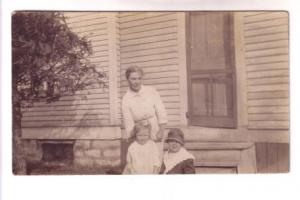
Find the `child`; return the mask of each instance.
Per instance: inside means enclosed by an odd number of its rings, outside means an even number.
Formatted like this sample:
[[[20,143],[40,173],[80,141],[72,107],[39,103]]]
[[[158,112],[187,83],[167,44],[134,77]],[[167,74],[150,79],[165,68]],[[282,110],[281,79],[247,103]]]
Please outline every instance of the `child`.
[[[180,129],[176,128],[169,130],[166,140],[166,141],[168,145],[168,149],[166,153],[164,155],[162,167],[161,166],[160,173],[163,174],[193,174],[195,173],[194,162],[194,156],[190,153],[183,147],[184,143],[184,137],[183,133]]]
[[[150,125],[145,125],[141,123],[137,123],[139,124],[136,124],[133,130],[133,134],[135,135],[135,141],[129,146],[127,154],[127,163],[124,170],[123,174],[158,174],[159,172],[159,167],[161,163],[159,159],[159,151],[155,142],[150,139],[150,135],[151,129]]]

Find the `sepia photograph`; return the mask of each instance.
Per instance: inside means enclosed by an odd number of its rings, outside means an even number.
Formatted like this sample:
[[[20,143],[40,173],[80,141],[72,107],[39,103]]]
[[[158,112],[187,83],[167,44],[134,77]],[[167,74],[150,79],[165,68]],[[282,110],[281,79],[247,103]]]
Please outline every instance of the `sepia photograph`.
[[[12,174],[17,175],[127,175],[211,174],[253,174],[286,173],[290,172],[290,126],[289,13],[285,11],[149,11],[25,11],[13,11],[11,18],[12,80],[11,86],[12,94]]]

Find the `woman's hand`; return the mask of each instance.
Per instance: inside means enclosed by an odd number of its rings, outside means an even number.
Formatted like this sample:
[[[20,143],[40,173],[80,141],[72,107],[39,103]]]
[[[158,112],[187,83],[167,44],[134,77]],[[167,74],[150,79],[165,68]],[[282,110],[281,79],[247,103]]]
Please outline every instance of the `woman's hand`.
[[[156,141],[160,142],[161,140],[162,142],[163,134],[164,131],[160,129],[159,130],[156,135]]]
[[[160,142],[161,141],[162,141],[164,134],[166,124],[159,124],[159,129],[156,135],[156,141]]]

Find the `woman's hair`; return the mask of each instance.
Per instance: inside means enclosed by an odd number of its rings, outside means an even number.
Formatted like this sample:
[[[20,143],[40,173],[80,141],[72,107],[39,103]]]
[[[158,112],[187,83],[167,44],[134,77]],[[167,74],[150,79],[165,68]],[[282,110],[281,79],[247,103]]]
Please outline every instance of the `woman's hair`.
[[[149,123],[145,123],[139,122],[137,123],[136,123],[133,129],[133,135],[136,136],[136,135],[139,131],[143,129],[148,129],[149,131],[149,135],[151,130],[151,125]]]
[[[140,73],[142,77],[144,75],[143,71],[140,67],[136,66],[131,66],[129,67],[128,67],[125,73],[126,79],[128,80],[131,73],[136,72]]]

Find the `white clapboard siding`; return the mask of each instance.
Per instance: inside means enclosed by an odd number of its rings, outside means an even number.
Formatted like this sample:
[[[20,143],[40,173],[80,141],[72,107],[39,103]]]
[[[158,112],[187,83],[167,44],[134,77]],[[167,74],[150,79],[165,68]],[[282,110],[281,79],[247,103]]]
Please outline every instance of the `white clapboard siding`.
[[[140,21],[150,21],[158,17],[159,19],[161,16],[168,15],[168,13],[164,12],[150,12],[144,13],[136,12],[135,15],[130,15],[124,16],[122,12],[120,15],[120,24],[121,22],[123,26],[127,23],[133,24]],[[145,24],[144,22],[143,24]]]
[[[265,78],[276,77],[280,77],[284,76],[284,77],[289,75],[289,70],[287,69],[272,69],[274,70],[270,69],[272,70],[258,71],[256,71],[248,72],[248,77],[249,79],[258,78]],[[250,68],[252,67],[250,66],[249,66]]]
[[[278,105],[274,106],[275,105],[271,106],[249,106],[248,109],[248,113],[251,114],[258,114],[256,113],[265,114],[270,114],[281,113],[285,114],[289,113],[289,107],[288,105],[284,106],[276,106]]]
[[[90,13],[84,16],[78,17],[79,18],[73,17],[70,18],[70,13],[67,13],[68,23],[72,25],[72,28],[82,28],[82,26],[90,27],[90,26],[103,24],[107,24],[106,16],[104,15],[103,15],[100,17],[99,13]],[[98,20],[93,20],[92,18],[96,18]],[[80,20],[78,21],[74,21],[75,19]]]
[[[54,118],[55,116],[54,120],[69,120],[67,121],[74,120],[83,120],[81,119],[88,120],[92,119],[90,120],[104,119],[109,120],[109,116],[108,116],[104,114],[84,114],[83,116],[77,115],[55,115]],[[24,120],[22,122],[34,121],[38,122],[43,121],[49,121],[53,120],[53,116],[46,115],[48,116],[29,116]]]
[[[265,20],[261,20],[251,23],[245,23],[245,30],[253,30],[263,28],[261,29],[268,28],[274,26],[280,26],[288,23],[288,20],[287,15],[286,17],[276,18]],[[252,18],[250,17],[248,17],[244,20],[246,21]]]
[[[104,31],[108,29],[107,28],[108,25],[106,21],[102,22],[101,21],[98,23],[99,22],[95,23],[90,23],[85,25],[85,23],[80,24],[76,24],[76,26],[69,25],[72,26],[72,30],[78,32],[76,33],[89,32],[94,31],[100,35],[105,35],[107,34],[100,32],[104,30]],[[105,21],[105,18],[104,19]]]
[[[107,104],[95,104],[97,105],[91,104],[87,104],[71,105],[53,106],[51,104],[49,105],[46,104],[42,106],[31,106],[27,108],[22,107],[23,115],[30,115],[32,111],[33,113],[38,112],[44,112],[44,114],[47,112],[56,111],[60,111],[68,113],[68,112],[73,111],[78,111],[82,110],[83,112],[89,110],[99,109],[103,111],[104,112],[108,112],[109,114],[109,105]]]
[[[275,27],[273,26],[274,27],[269,27],[264,29],[248,30],[246,34],[245,35],[246,39],[248,36],[248,38],[250,37],[262,35],[266,35],[274,33],[283,33],[288,31],[288,25],[286,24],[282,25],[280,25]]]
[[[174,39],[175,36],[176,38],[176,32],[169,32],[171,33],[167,33],[160,35],[155,35],[143,38],[139,38],[128,40],[124,40],[126,41],[121,42],[121,47],[127,47],[139,45],[144,45],[146,44],[158,42],[170,40]]]
[[[289,119],[289,116],[290,115],[281,113],[277,114],[271,114],[273,115],[260,113],[256,113],[254,114],[250,114],[248,115],[248,119],[255,120],[260,120],[265,121],[269,120],[278,121],[278,120],[280,121],[284,121]]]
[[[247,72],[251,72],[254,71],[252,72],[263,71],[273,70],[282,69],[288,69],[289,65],[287,62],[279,62],[275,63],[267,63],[263,64],[251,65],[252,66],[247,68]]]
[[[23,117],[27,117],[46,116],[62,116],[66,115],[68,116],[73,115],[71,116],[78,115],[91,115],[89,114],[96,115],[107,115],[110,113],[106,110],[98,109],[89,110],[90,109],[86,110],[54,110],[56,111],[50,110],[45,113],[44,111],[36,111],[28,112],[24,113]]]
[[[180,109],[179,80],[179,76],[178,33],[178,29],[177,14],[173,12],[132,12],[134,13],[121,12],[119,16],[120,28],[120,59],[121,63],[120,76],[120,98],[124,95],[127,90],[128,86],[125,76],[125,71],[129,66],[134,65],[141,67],[144,71],[144,84],[149,85],[157,89],[167,110],[169,123],[168,121],[168,126],[178,126],[180,123]]]
[[[288,84],[289,82],[289,77],[279,76],[281,77],[268,77],[263,79],[259,78],[251,79],[248,80],[248,84],[249,86],[256,85],[267,85],[279,83]]]
[[[150,66],[145,65],[143,66],[143,70],[144,74],[156,73],[157,72],[165,72],[178,71],[178,65],[174,64],[175,65],[167,64],[166,65]],[[121,72],[122,81],[123,80],[127,79],[125,77],[125,73],[126,69],[122,69]]]
[[[244,23],[245,60],[247,76],[248,94],[247,92],[248,104],[248,125],[249,129],[289,129],[289,37],[288,12],[246,12],[243,17]]]
[[[270,49],[280,47],[286,47],[288,44],[288,39],[283,39],[279,40],[267,41],[259,43],[248,44],[245,46],[245,50],[246,52],[255,51],[259,49],[260,50],[266,49]]]
[[[276,91],[272,91],[256,92],[249,92],[248,95],[248,100],[255,99],[267,99],[284,98],[289,98],[289,92],[287,90],[283,90],[279,91],[280,90]]]
[[[107,104],[109,100],[110,99],[75,99],[75,100],[57,101],[50,103],[38,102],[34,104],[37,107],[43,107],[48,105],[51,106],[60,106],[75,105],[79,105],[84,104],[88,105],[93,104]]]
[[[279,55],[283,53],[283,52],[285,53],[289,51],[288,47],[279,47],[277,48],[269,49],[265,49],[253,51],[251,52],[247,52],[247,58],[250,59],[250,58],[263,57],[273,55]]]
[[[82,118],[81,120],[54,120],[36,121],[22,121],[22,127],[25,128],[35,128],[42,127],[40,128],[47,127],[80,127],[99,126],[108,126],[110,122],[109,120],[105,119],[86,119]]]
[[[125,70],[130,66],[139,64],[137,65],[140,67],[145,68],[149,67],[151,70],[152,66],[154,69],[155,67],[160,68],[162,66],[169,66],[178,64],[178,58],[170,58],[166,59],[163,59],[147,61],[141,61],[137,63],[138,64],[131,63],[122,63],[122,64],[121,68]]]
[[[257,129],[288,129],[290,124],[289,123],[288,119],[286,120],[274,120],[270,121],[264,120],[253,120],[249,121],[249,126],[251,127],[255,127]]]
[[[65,12],[65,15],[68,19],[68,24],[72,24],[72,25],[76,24],[81,23],[85,24],[85,22],[92,23],[98,22],[97,21],[98,19],[103,20],[101,19],[106,18],[106,13],[92,12]],[[96,20],[96,21],[93,20],[97,19]],[[92,21],[94,22],[91,22]]]
[[[143,52],[153,50],[159,50],[160,47],[166,48],[167,47],[173,46],[177,46],[177,40],[175,39],[172,39],[164,41],[161,40],[157,42],[153,42],[146,45],[148,46],[145,48],[145,45],[141,44],[132,46],[122,47],[122,55],[126,56],[126,54],[134,54],[134,53],[142,51]]]
[[[167,45],[160,48],[161,45],[159,45],[159,47],[152,48],[148,49],[141,49],[137,51],[126,52],[122,52],[121,58],[124,59],[128,58],[132,58],[142,56],[152,55],[159,54],[163,54],[168,53],[177,52],[177,48],[176,44],[172,44],[168,43],[170,44],[165,44]]]
[[[127,21],[123,21],[122,17],[120,17],[120,29],[129,29],[133,27],[143,26],[151,24],[154,24],[158,22],[170,20],[176,18],[176,13],[172,12],[160,12],[154,13],[146,12],[142,12],[138,15],[136,15],[132,17],[128,20],[127,18]]]
[[[146,79],[155,79],[164,78],[179,77],[178,72],[177,70],[171,71],[165,71],[159,72],[159,68],[156,68],[152,71],[154,72],[149,73],[145,73],[144,76],[148,78]],[[125,81],[126,79],[125,74],[125,72],[123,76],[121,76],[121,81]]]
[[[142,82],[146,85],[164,84],[169,83],[178,83],[179,79],[180,78],[174,77],[167,77],[169,78],[164,78],[148,79],[147,79]],[[126,82],[125,80],[121,82],[121,87],[124,87],[128,85],[127,82],[127,80]]]
[[[135,57],[123,59],[121,60],[125,60],[127,61],[123,63],[125,64],[132,64],[142,62],[153,61],[163,59],[171,59],[175,57],[178,57],[178,53],[175,51],[170,51],[172,52],[168,52],[160,54],[152,54],[145,56]]]
[[[62,126],[66,127],[71,126],[97,126],[110,125],[110,118],[111,114],[110,109],[109,83],[107,81],[105,89],[103,86],[93,86],[88,89],[76,92],[75,95],[68,95],[60,98],[60,100],[52,103],[41,102],[37,102],[33,105],[27,108],[22,108],[23,113],[22,124],[23,127],[53,127]],[[89,58],[90,62],[96,65],[97,70],[101,71],[106,73],[108,77],[110,57],[109,44],[110,35],[108,30],[109,20],[109,13],[105,12],[64,12],[68,24],[72,31],[76,33],[80,36],[84,36],[91,42],[93,53]]]

